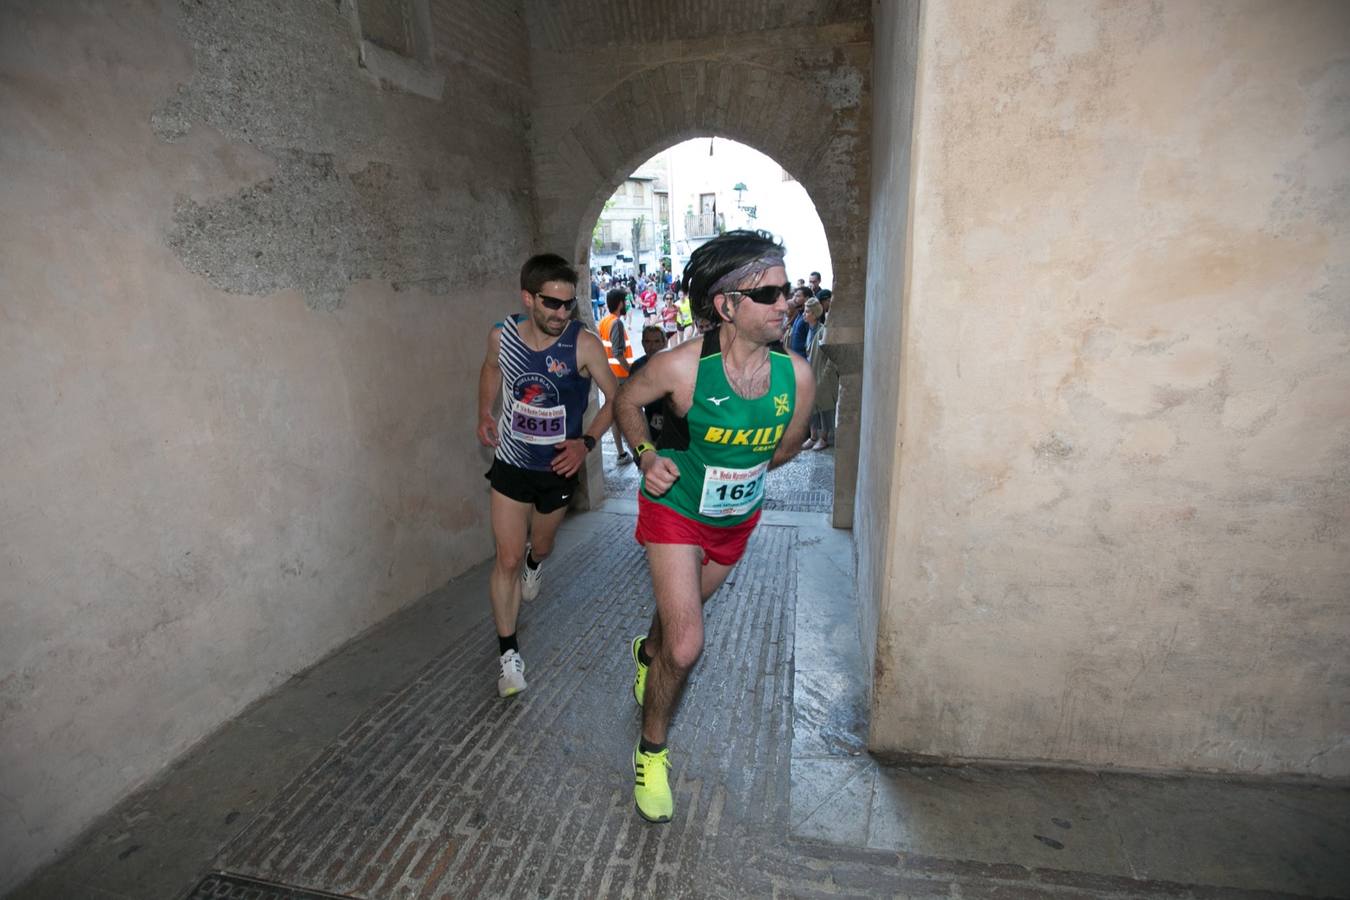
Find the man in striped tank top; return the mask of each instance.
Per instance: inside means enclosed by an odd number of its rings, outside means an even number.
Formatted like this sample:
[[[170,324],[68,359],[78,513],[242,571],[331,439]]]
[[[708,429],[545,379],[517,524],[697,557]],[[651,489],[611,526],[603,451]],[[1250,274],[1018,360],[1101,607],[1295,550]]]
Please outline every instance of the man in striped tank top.
[[[632,694],[643,710],[641,735],[633,757],[635,803],[640,816],[651,822],[668,822],[673,814],[666,740],[671,718],[689,674],[704,647],[702,606],[723,582],[743,553],[760,515],[766,471],[790,460],[800,450],[813,406],[814,383],[808,362],[783,350],[781,342],[791,290],[783,264],[783,248],[767,232],[730,231],[694,251],[682,279],[697,317],[717,325],[702,337],[658,353],[626,382],[616,403],[616,416],[635,453],[642,476],[636,537],[646,547],[657,607],[648,634],[633,639],[630,649],[637,669]],[[657,401],[666,404],[659,449],[652,446],[642,407]]]
[[[499,649],[497,689],[500,697],[509,697],[527,688],[516,633],[520,601],[536,597],[542,580],[542,562],[549,555],[586,456],[610,424],[617,384],[600,341],[575,319],[577,273],[565,260],[553,253],[530,257],[521,270],[520,285],[525,314],[515,314],[491,327],[479,380],[477,435],[482,444],[495,448],[493,466],[487,474],[491,484],[491,520],[497,556],[490,580],[490,596]],[[607,399],[585,434],[582,427],[592,378]],[[501,395],[500,417],[493,415],[493,406]]]

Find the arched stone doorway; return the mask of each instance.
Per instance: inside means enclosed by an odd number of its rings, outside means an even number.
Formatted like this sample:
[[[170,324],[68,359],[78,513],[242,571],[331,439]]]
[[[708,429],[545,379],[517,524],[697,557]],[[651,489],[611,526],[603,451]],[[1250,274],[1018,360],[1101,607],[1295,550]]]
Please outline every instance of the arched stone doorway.
[[[781,163],[751,146],[724,138],[701,135],[658,150],[619,181],[597,211],[598,218],[582,225],[582,249],[590,252],[588,277],[599,282],[601,299],[609,286],[605,274],[641,276],[668,264],[675,276],[685,270],[690,254],[709,240],[714,232],[742,228],[765,229],[783,242],[788,279],[805,285],[808,273],[822,272],[824,286],[833,285],[833,268],[823,225],[806,188]],[[835,456],[832,421],[829,440],[803,453],[767,475],[764,509],[808,513],[833,512]],[[637,469],[621,460],[614,440],[602,440],[599,447],[607,498],[633,498],[641,482]],[[654,322],[632,303],[624,321],[638,357],[645,356],[646,326]],[[834,408],[837,396],[836,368],[818,359],[821,374],[816,398]],[[585,303],[577,309],[594,313],[596,323],[603,314],[603,301],[599,310]]]
[[[749,62],[727,47],[728,58],[656,59],[643,68],[606,79],[604,66],[587,60],[581,73],[543,85],[532,132],[540,246],[562,248],[584,269],[590,258],[590,227],[615,187],[636,167],[659,150],[689,138],[709,135],[736,140],[770,155],[799,180],[813,200],[824,227],[834,270],[831,349],[840,371],[833,523],[840,527],[851,527],[856,483],[864,310],[868,162],[866,60],[802,75],[779,64],[771,52],[763,63]],[[599,459],[588,462],[588,493],[594,502],[603,495]]]

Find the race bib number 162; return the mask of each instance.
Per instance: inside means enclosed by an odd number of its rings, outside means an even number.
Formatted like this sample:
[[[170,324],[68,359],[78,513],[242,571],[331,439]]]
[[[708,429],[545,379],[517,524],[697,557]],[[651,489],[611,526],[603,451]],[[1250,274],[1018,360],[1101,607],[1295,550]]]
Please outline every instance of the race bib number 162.
[[[769,463],[765,463],[746,469],[739,469],[710,466],[706,467],[699,513],[711,517],[737,516],[750,512],[757,506],[763,494],[764,478]]]

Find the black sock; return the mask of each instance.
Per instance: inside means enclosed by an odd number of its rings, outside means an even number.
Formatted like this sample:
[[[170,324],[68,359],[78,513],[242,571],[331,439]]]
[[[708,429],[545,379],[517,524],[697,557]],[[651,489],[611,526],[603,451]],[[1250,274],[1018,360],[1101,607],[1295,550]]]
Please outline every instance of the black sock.
[[[639,749],[642,753],[654,754],[659,753],[665,750],[668,745],[664,742],[657,744],[648,741],[644,738],[640,738]]]
[[[537,569],[541,563],[533,558],[532,549],[527,551],[527,555],[525,563],[528,568],[532,570]]]
[[[646,650],[646,637],[638,644],[638,657],[643,666],[650,666],[652,662],[652,658],[648,654]]]
[[[512,633],[511,635],[506,637],[498,636],[499,648],[499,655],[503,655],[509,650],[513,650],[518,652],[518,647],[516,634]]]

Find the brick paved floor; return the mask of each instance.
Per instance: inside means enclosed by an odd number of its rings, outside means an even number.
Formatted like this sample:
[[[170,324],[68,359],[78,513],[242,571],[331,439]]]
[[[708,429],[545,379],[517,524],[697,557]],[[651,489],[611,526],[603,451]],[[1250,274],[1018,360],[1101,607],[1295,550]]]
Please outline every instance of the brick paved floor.
[[[793,596],[790,529],[765,526],[753,538],[753,563],[740,567],[709,607],[706,656],[691,681],[672,736],[677,818],[669,827],[650,827],[632,813],[630,756],[640,717],[629,692],[628,638],[644,629],[652,607],[642,550],[631,540],[631,521],[621,518],[549,566],[543,595],[524,607],[520,635],[530,688],[509,702],[498,699],[491,674],[495,654],[479,632],[452,643],[406,687],[357,721],[226,850],[218,867],[292,886],[321,889],[351,897],[574,896],[744,896],[745,860],[765,834],[785,834],[788,804]]]
[[[629,755],[639,724],[631,698],[628,642],[651,614],[650,591],[642,551],[632,540],[631,499],[566,521],[539,600],[524,606],[520,632],[531,688],[508,702],[496,698],[492,631],[485,600],[488,564],[481,565],[313,667],[253,706],[92,827],[67,854],[14,893],[19,900],[206,898],[305,900],[326,897],[1198,897],[1350,896],[1350,792],[1338,787],[1005,770],[886,767],[861,752],[865,713],[850,581],[852,544],[821,515],[768,511],[744,562],[708,607],[708,647],[671,733],[678,818],[668,826],[649,826],[632,811]]]

